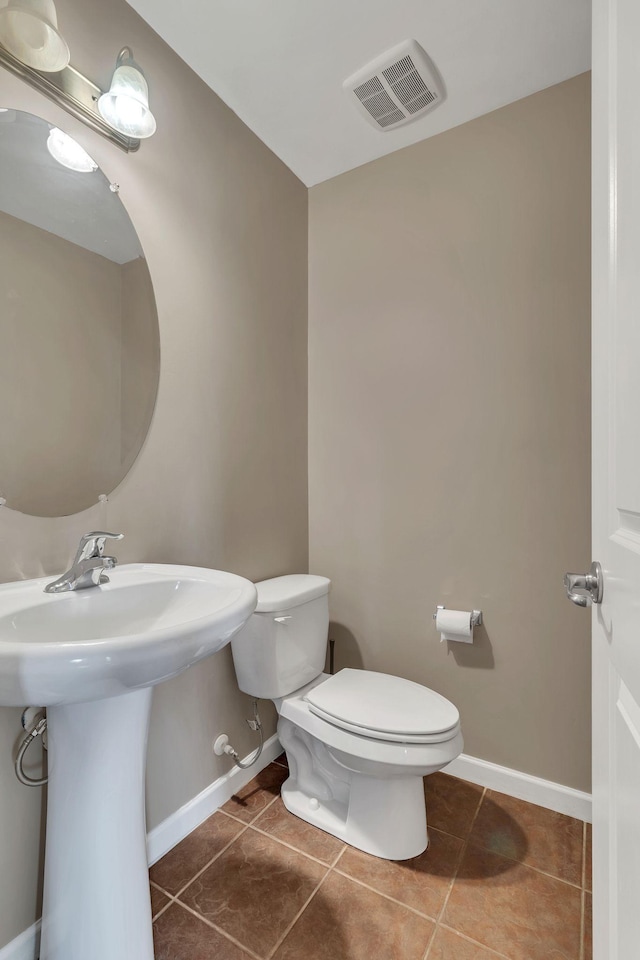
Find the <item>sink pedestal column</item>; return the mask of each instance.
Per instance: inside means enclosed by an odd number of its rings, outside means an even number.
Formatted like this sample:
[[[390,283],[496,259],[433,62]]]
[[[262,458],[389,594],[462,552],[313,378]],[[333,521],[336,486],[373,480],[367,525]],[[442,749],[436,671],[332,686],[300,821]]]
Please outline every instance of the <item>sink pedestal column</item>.
[[[42,934],[40,960],[153,960],[152,926],[146,849],[145,794],[146,751],[152,687],[110,698],[86,703],[49,707],[47,711],[49,775]]]

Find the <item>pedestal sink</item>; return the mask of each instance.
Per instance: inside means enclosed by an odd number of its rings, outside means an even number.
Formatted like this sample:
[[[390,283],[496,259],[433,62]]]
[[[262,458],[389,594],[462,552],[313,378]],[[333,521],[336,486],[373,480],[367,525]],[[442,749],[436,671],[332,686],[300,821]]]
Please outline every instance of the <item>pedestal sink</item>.
[[[147,736],[152,688],[225,646],[253,612],[256,602],[256,588],[244,578],[214,570],[170,565],[136,564],[120,566],[110,574],[111,583],[76,592],[46,595],[43,591],[50,578],[0,585],[0,706],[47,706],[49,779],[41,960],[154,960],[146,853],[144,782]]]

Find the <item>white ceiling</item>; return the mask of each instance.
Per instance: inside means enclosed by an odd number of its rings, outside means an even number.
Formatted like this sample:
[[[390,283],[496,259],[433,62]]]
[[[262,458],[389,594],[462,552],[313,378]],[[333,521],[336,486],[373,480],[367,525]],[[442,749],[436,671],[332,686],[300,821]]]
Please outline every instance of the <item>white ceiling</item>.
[[[590,0],[179,0],[128,0],[131,5],[277,155],[309,186],[426,138],[590,69]],[[415,38],[427,51],[445,82],[446,100],[436,110],[408,125],[394,130],[378,131],[360,116],[342,91],[342,80],[399,41]]]

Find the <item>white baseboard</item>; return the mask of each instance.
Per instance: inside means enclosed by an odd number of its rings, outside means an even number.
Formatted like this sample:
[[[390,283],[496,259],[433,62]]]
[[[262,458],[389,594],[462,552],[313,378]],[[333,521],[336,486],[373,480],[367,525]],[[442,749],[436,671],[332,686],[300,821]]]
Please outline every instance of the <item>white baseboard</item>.
[[[149,867],[189,834],[278,756],[282,751],[277,735],[275,734],[265,742],[262,753],[258,761],[248,769],[244,770],[234,766],[229,772],[216,780],[148,833],[147,838],[147,854]],[[6,959],[0,953],[0,960]]]
[[[590,794],[509,768],[462,754],[442,771],[467,781],[530,802],[584,821],[592,822],[592,799]]]
[[[0,960],[36,960],[39,954],[40,938],[40,922],[39,920],[16,938],[0,949]]]

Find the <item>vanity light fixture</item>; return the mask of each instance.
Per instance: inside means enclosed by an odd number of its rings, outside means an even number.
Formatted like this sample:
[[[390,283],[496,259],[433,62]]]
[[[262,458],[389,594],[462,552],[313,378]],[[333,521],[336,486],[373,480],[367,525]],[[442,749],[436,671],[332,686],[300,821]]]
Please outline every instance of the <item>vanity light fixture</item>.
[[[124,47],[118,56],[109,91],[105,92],[69,64],[68,48],[57,28],[57,18],[53,0],[0,0],[0,30],[0,64],[38,90],[78,119],[126,151],[133,152],[139,148],[141,139],[152,136],[156,129],[156,122],[149,108],[148,84],[142,71],[134,61],[129,47]]]
[[[45,72],[57,72],[68,66],[70,58],[69,47],[58,29],[56,8],[53,0],[9,0],[6,6],[0,7],[0,42],[23,63],[37,70]]]
[[[156,121],[149,108],[148,84],[141,69],[134,60],[131,49],[125,46],[119,53],[109,91],[99,98],[98,109],[102,117],[114,128],[126,136],[142,139],[152,136],[156,129]]]
[[[47,148],[52,157],[63,166],[76,172],[93,172],[98,169],[98,165],[81,146],[77,141],[56,127],[52,127],[47,140]]]

